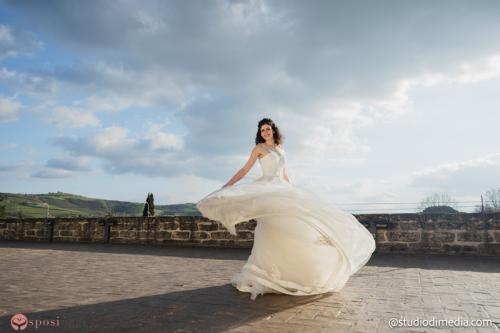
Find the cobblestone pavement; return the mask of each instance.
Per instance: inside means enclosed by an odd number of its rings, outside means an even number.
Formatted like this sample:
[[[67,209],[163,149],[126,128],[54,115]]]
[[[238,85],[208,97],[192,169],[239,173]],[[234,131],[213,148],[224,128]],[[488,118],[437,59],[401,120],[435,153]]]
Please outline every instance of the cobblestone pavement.
[[[351,278],[343,290],[337,293],[301,297],[275,294],[267,294],[251,301],[248,293],[241,293],[229,284],[231,277],[239,271],[250,254],[250,249],[236,249],[185,247],[151,247],[136,245],[44,243],[12,242],[4,241],[0,243],[0,332],[15,332],[10,326],[11,315],[22,312],[31,323],[25,332],[217,332],[477,332],[500,332],[500,258],[420,255],[374,254],[370,262]],[[407,320],[420,319],[490,319],[495,323],[485,327],[403,327],[389,328],[389,318],[403,318]]]

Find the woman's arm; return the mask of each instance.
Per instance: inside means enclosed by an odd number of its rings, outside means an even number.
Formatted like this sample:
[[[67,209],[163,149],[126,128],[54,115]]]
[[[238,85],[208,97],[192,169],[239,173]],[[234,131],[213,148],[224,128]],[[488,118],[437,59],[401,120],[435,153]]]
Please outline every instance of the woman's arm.
[[[259,149],[256,145],[253,149],[249,158],[245,165],[239,170],[237,172],[222,188],[232,185],[238,181],[246,175],[252,167],[257,159],[259,155]]]
[[[286,181],[290,183],[288,176],[286,175],[285,168],[283,168],[283,176]]]

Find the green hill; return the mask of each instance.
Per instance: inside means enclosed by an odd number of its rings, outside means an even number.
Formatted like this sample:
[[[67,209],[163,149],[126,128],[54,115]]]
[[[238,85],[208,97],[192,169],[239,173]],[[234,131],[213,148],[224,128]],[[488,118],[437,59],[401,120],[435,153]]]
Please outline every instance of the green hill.
[[[143,211],[144,203],[139,203],[91,198],[77,195],[60,192],[55,193],[41,194],[24,194],[0,193],[0,206],[4,207],[5,217],[46,217],[48,203],[50,216],[55,217],[98,217],[105,216],[109,214],[116,216],[141,216]],[[155,216],[178,215],[192,215],[199,216],[200,214],[194,203],[185,203],[187,204],[164,205],[155,205]]]

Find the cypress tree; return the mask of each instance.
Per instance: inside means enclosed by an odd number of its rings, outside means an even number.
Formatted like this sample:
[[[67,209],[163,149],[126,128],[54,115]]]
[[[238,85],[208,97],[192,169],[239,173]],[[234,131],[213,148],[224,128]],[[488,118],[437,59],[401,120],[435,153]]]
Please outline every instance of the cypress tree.
[[[150,193],[149,198],[149,210],[150,216],[154,216],[155,215],[154,198],[153,193]]]
[[[5,205],[0,205],[0,218],[4,218],[5,216]],[[3,202],[4,200],[4,198],[2,197],[0,197],[0,202]]]
[[[144,217],[148,217],[149,215],[149,208],[148,210],[149,203],[150,193],[148,193],[148,194],[145,205],[144,204],[143,212],[142,216]]]

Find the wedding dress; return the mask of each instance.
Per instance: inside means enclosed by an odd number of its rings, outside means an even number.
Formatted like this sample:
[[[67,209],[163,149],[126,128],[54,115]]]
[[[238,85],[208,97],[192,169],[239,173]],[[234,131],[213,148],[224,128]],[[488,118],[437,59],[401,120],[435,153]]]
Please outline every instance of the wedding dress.
[[[261,142],[261,145],[268,153],[259,159],[262,170],[262,176],[250,183],[235,184],[212,192],[198,202],[197,207],[204,217],[221,222],[232,235],[237,235],[235,224],[255,218],[257,223],[254,233],[254,241],[250,256],[240,272],[231,279],[232,285],[242,292],[249,292],[253,301],[259,294],[272,293],[282,293],[292,295],[312,295],[341,290],[351,276],[367,263],[376,247],[373,236],[354,216],[322,200],[313,193],[292,185],[284,179],[285,151],[278,146],[274,149]]]

